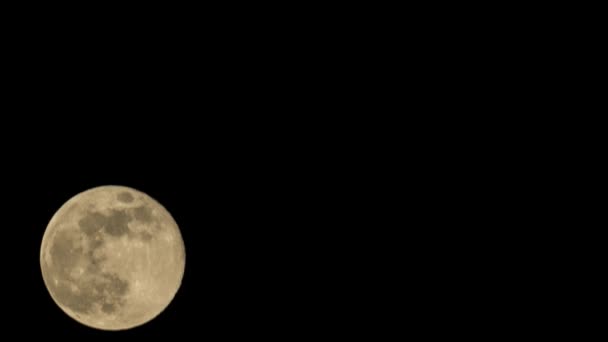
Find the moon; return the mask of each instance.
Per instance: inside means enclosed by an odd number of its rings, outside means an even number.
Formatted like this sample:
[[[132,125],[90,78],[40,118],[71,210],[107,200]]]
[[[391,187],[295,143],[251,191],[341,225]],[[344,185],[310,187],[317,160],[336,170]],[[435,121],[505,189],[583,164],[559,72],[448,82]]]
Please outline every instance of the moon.
[[[44,233],[40,254],[40,263],[44,283],[55,303],[70,317],[84,325],[101,330],[126,330],[142,325],[152,320],[167,308],[181,286],[185,267],[185,247],[178,225],[166,209],[159,203],[145,193],[129,187],[112,185],[93,188],[77,194],[60,207],[51,219]]]

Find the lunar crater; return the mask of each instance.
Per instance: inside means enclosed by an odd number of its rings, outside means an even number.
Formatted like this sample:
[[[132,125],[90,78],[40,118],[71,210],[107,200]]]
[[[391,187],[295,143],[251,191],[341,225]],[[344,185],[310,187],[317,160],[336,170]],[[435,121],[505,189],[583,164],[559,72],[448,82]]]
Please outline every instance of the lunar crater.
[[[133,215],[136,220],[146,223],[148,223],[152,221],[152,213],[150,209],[146,206],[141,206],[132,209]]]
[[[118,201],[125,203],[129,203],[133,202],[134,198],[132,194],[128,192],[125,191],[118,194],[117,197]]]
[[[121,236],[125,234],[129,231],[128,223],[133,219],[123,211],[117,210],[113,210],[111,215],[107,219],[105,227],[105,231],[109,234],[113,236]]]

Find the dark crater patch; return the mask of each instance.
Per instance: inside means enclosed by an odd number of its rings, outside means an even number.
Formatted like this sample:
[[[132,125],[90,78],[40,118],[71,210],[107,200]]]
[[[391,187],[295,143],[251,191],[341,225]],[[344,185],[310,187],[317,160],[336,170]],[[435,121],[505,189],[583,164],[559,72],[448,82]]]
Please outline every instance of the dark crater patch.
[[[97,250],[101,248],[105,244],[104,240],[100,234],[96,236],[89,236],[87,240],[88,242],[88,248],[85,254],[86,257],[89,262],[87,264],[87,273],[98,273],[100,269],[101,264],[108,258],[104,255],[95,254]]]
[[[94,212],[89,212],[86,216],[80,219],[78,223],[82,232],[89,236],[93,235],[102,229],[106,223],[106,217],[100,213]]]
[[[148,207],[144,206],[139,206],[141,207],[134,208],[133,211],[133,217],[137,220],[142,222],[147,223],[152,221],[152,213],[150,209]]]
[[[104,242],[102,239],[98,239],[94,238],[89,240],[89,245],[91,249],[96,249],[101,247],[102,245],[103,247]]]
[[[99,262],[93,261],[87,265],[86,270],[87,273],[99,273],[101,270],[101,265]]]
[[[109,291],[107,292],[116,297],[125,295],[128,290],[128,282],[123,280],[119,278],[116,274],[105,273],[101,276],[106,280],[103,284],[104,285],[103,290]]]
[[[141,232],[139,236],[143,241],[147,242],[153,239],[153,235],[148,232],[144,231],[142,232]]]
[[[133,202],[134,198],[129,192],[122,192],[117,195],[118,202],[119,201],[125,203],[129,203]]]
[[[114,210],[111,215],[107,219],[105,229],[107,233],[113,236],[120,236],[128,233],[129,229],[127,224],[131,219],[124,211]]]
[[[112,313],[116,311],[116,308],[114,304],[108,303],[104,303],[101,308],[101,309],[104,313],[108,314]]]
[[[89,212],[86,216],[79,220],[80,229],[91,238],[97,233],[103,229],[107,234],[114,236],[121,236],[129,232],[128,224],[131,220],[131,218],[125,211],[117,210],[113,210],[109,216],[106,216],[97,212]]]

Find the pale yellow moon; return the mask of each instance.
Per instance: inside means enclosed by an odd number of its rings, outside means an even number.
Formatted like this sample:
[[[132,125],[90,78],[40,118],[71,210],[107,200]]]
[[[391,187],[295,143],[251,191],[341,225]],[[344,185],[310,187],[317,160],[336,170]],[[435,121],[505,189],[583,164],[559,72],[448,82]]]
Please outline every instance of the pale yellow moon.
[[[67,201],[52,217],[43,236],[40,255],[41,270],[44,282],[54,302],[70,317],[87,326],[104,330],[124,330],[145,324],[160,314],[172,301],[181,284],[185,267],[185,247],[178,225],[166,209],[154,199],[140,191],[125,186],[101,186],[79,193]]]

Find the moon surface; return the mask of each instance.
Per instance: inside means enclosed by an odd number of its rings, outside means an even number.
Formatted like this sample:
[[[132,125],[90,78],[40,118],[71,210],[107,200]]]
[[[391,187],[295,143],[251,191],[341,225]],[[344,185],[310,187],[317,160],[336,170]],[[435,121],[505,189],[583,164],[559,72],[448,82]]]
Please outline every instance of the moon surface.
[[[67,201],[52,217],[45,231],[42,241],[40,259],[43,280],[54,302],[70,317],[87,326],[104,330],[124,330],[145,324],[160,314],[172,301],[181,284],[185,267],[185,247],[177,224],[167,210],[159,202],[142,192],[125,186],[101,186],[79,193]]]

